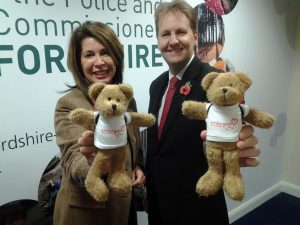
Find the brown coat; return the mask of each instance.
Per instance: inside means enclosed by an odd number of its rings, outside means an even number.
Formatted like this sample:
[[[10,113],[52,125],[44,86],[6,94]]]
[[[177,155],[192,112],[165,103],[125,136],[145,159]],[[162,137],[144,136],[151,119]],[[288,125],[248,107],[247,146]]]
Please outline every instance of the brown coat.
[[[111,189],[108,201],[104,203],[100,203],[94,200],[86,191],[84,185],[84,179],[89,169],[89,166],[85,157],[80,153],[77,141],[80,135],[88,129],[71,123],[68,118],[68,114],[74,109],[79,107],[92,110],[93,106],[82,92],[78,89],[74,89],[59,99],[55,111],[55,127],[57,143],[60,148],[63,171],[61,187],[58,193],[55,206],[53,222],[54,225],[127,225],[131,198],[131,193],[121,193]],[[132,147],[133,161],[137,164],[142,164],[142,155],[139,146],[139,134],[138,129],[129,125],[127,129]],[[131,160],[131,156],[128,145],[128,162],[126,168],[130,176],[132,175]],[[129,107],[129,111],[136,111],[136,106],[133,99]]]

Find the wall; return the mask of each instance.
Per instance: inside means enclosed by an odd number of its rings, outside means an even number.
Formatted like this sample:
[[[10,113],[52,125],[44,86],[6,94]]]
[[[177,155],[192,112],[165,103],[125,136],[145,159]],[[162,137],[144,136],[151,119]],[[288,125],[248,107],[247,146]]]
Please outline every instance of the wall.
[[[40,1],[2,0],[0,6],[1,23],[0,28],[0,88],[1,92],[0,101],[1,108],[0,127],[0,194],[0,205],[16,199],[37,199],[37,190],[40,176],[48,162],[58,151],[54,139],[53,112],[56,101],[61,96],[56,92],[64,89],[64,83],[72,82],[69,72],[63,70],[55,60],[47,64],[47,60],[64,56],[59,60],[66,69],[65,56],[58,50],[67,48],[69,29],[63,36],[62,31],[57,35],[52,33],[36,35],[34,31],[33,20],[39,18],[52,19],[58,22],[62,20],[81,21],[88,19],[98,20],[113,23],[113,28],[117,30],[119,25],[140,23],[145,27],[149,25],[153,27],[153,12],[149,11],[138,13],[132,11],[133,2],[128,0],[125,12],[96,9],[95,6],[85,10],[77,1],[65,0]],[[242,171],[246,186],[246,197],[243,202],[237,203],[227,199],[228,207],[233,219],[239,210],[243,210],[248,205],[256,205],[252,202],[277,189],[278,185],[283,180],[300,187],[299,168],[299,147],[297,142],[299,121],[299,79],[300,44],[299,17],[295,20],[299,7],[298,1],[268,0],[260,0],[244,1],[240,0],[233,12],[223,17],[225,25],[226,39],[222,56],[231,60],[237,70],[242,70],[250,74],[253,80],[253,85],[247,93],[246,100],[248,104],[272,113],[277,119],[275,126],[268,130],[255,129],[255,133],[259,140],[261,165],[256,168],[243,168]],[[125,82],[131,83],[134,88],[138,105],[140,111],[147,111],[148,90],[151,80],[167,68],[161,58],[151,55],[156,43],[155,36],[137,36],[120,34],[120,38],[126,49],[126,57]],[[14,146],[15,140],[26,136],[39,137],[43,134],[43,141],[29,146]],[[35,59],[33,55],[34,48],[25,51],[29,45],[36,47],[40,57],[40,69],[33,74]],[[146,48],[149,52],[147,58],[148,66],[137,54],[143,55]],[[146,224],[146,215],[142,212],[139,216],[140,225]],[[195,0],[187,0],[193,7],[200,3]],[[19,23],[21,35],[13,28]],[[27,21],[31,30],[25,36]],[[8,27],[12,28],[9,34],[4,34]],[[26,64],[22,64],[22,57],[26,58]],[[293,31],[298,29],[298,37]],[[132,46],[133,54],[128,53]],[[137,52],[137,46],[143,47]],[[11,47],[3,48],[3,44]],[[50,55],[46,56],[47,49]],[[143,3],[146,1],[133,1]],[[39,32],[44,31],[38,27]],[[54,3],[49,5],[44,3]]]
[[[255,107],[272,113],[277,121],[273,128],[267,130],[255,129],[255,134],[258,138],[261,151],[260,159],[261,163],[259,167],[253,168],[242,168],[246,189],[246,198],[240,203],[226,198],[231,222],[250,211],[282,190],[300,196],[300,177],[298,171],[300,171],[298,138],[299,114],[299,81],[300,77],[299,58],[299,17],[297,18],[299,11],[299,1],[268,0],[262,1],[258,0],[246,1],[240,0],[234,10],[230,14],[223,16],[225,27],[225,45],[221,56],[230,59],[237,70],[242,70],[250,74],[253,80],[253,84],[246,95],[246,103]],[[139,225],[146,225],[146,214],[139,213]],[[200,1],[187,1],[193,6],[197,5]],[[294,30],[298,30],[298,37]]]
[[[231,14],[224,18],[226,26],[226,48],[224,54],[228,55],[236,67],[249,73],[253,80],[253,84],[246,96],[246,103],[258,108],[272,113],[277,120],[275,126],[268,130],[255,129],[256,136],[259,138],[259,146],[262,152],[260,158],[262,163],[259,167],[252,169],[246,168],[242,169],[246,186],[246,197],[242,204],[228,200],[228,205],[230,211],[245,204],[260,193],[265,191],[281,181],[283,170],[284,144],[287,121],[287,111],[289,94],[286,90],[290,90],[292,72],[292,68],[294,57],[293,50],[288,41],[288,35],[286,32],[286,25],[285,14],[278,13],[276,6],[276,1],[269,0],[267,1],[239,1],[236,9],[232,15]]]
[[[132,84],[134,88],[136,98],[140,111],[147,111],[148,89],[151,80],[164,69],[164,63],[157,48],[155,36],[153,14],[155,8],[161,0],[154,1],[108,0],[104,1],[84,0],[1,0],[0,7],[0,88],[1,92],[0,101],[1,108],[0,127],[0,194],[0,205],[14,200],[25,199],[37,199],[37,192],[41,176],[46,166],[59,150],[55,142],[55,136],[53,119],[55,106],[58,98],[62,96],[59,92],[67,89],[65,84],[73,84],[73,79],[67,68],[66,59],[68,40],[72,29],[87,20],[96,20],[109,24],[119,37],[124,47],[125,55],[125,82]]]
[[[298,11],[294,12],[295,16],[294,16],[293,20],[296,24],[295,28],[295,32],[297,32],[296,38],[294,40],[294,54],[295,54],[292,66],[292,70],[291,85],[288,91],[290,96],[288,100],[289,104],[288,109],[288,122],[287,127],[286,138],[284,143],[286,152],[284,160],[284,174],[283,179],[287,181],[296,185],[300,186],[300,177],[298,171],[300,171],[300,156],[299,152],[300,148],[298,142],[299,134],[298,129],[300,126],[300,121],[299,117],[300,111],[300,105],[296,102],[299,102],[300,91],[299,87],[300,81],[300,28],[300,10],[298,6]]]

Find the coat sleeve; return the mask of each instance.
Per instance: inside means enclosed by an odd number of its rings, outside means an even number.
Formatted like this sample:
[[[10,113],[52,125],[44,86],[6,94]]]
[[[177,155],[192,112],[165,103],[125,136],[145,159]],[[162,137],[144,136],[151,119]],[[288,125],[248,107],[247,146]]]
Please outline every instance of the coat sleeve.
[[[139,128],[135,126],[129,125],[127,127],[128,131],[130,145],[131,149],[132,163],[133,170],[136,165],[140,166],[144,171],[143,155],[143,152],[141,148],[140,141],[140,135]],[[130,112],[137,112],[137,109],[135,99],[132,99],[132,100],[129,105],[128,110]]]
[[[80,186],[84,188],[84,181],[88,171],[89,167],[86,157],[80,153],[79,146],[77,142],[82,133],[88,129],[85,127],[71,123],[68,117],[69,113],[74,109],[78,107],[86,108],[84,104],[80,104],[80,100],[74,99],[70,95],[66,95],[59,100],[56,106],[55,112],[55,116],[54,120],[55,122],[56,140],[61,152],[61,159],[62,167],[69,181],[71,181]]]

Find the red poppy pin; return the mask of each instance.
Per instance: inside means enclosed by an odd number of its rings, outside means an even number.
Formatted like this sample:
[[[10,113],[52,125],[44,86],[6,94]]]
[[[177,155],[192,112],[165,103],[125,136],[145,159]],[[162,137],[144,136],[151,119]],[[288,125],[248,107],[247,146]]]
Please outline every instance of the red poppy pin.
[[[180,88],[180,94],[185,95],[185,96],[189,94],[192,86],[190,83],[190,81],[187,82],[187,84],[186,82],[184,86],[183,84]]]

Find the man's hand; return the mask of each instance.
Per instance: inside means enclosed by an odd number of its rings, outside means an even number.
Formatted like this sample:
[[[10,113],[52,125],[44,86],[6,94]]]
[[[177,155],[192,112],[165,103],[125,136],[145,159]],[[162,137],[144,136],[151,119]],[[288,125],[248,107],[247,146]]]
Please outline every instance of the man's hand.
[[[254,130],[252,126],[250,125],[245,125],[241,130],[239,136],[239,140],[237,143],[237,147],[240,151],[239,150],[240,162],[240,166],[243,167],[255,167],[259,165],[260,163],[259,159],[257,158],[260,154],[260,150],[257,146],[258,140],[257,142],[257,138],[252,134],[254,134]]]
[[[239,155],[240,159],[239,158],[239,163],[241,167],[255,167],[259,165],[260,163],[259,159],[257,158],[260,154],[260,150],[257,146],[258,140],[257,142],[257,138],[252,134],[254,134],[254,130],[252,126],[250,125],[244,125],[241,130],[239,134],[239,140],[237,143],[237,147],[239,151]],[[206,130],[201,132],[201,136],[202,140],[206,140]]]

